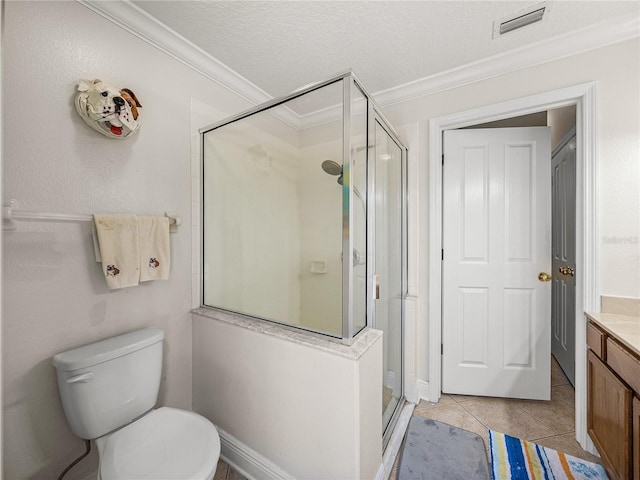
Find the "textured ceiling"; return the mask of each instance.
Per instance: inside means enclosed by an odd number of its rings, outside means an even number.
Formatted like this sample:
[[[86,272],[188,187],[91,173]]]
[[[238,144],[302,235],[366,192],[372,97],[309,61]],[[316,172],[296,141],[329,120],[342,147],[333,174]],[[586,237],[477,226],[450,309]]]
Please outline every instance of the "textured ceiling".
[[[303,85],[327,78],[336,73],[352,68],[370,92],[379,92],[444,71],[619,16],[633,17],[640,15],[640,1],[582,1],[552,0],[544,2],[549,8],[542,22],[493,38],[494,21],[541,3],[537,1],[242,1],[172,1],[140,0],[133,3],[234,70],[239,74],[272,96],[285,94]]]

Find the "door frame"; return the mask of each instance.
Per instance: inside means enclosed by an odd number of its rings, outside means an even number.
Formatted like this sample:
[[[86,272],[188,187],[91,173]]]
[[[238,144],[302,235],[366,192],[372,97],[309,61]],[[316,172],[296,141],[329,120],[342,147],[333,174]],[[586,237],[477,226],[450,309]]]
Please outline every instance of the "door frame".
[[[442,246],[442,182],[443,134],[445,130],[456,129],[572,105],[576,105],[576,314],[575,428],[576,439],[585,450],[595,452],[594,447],[587,433],[586,344],[586,325],[584,318],[584,311],[599,311],[600,305],[598,269],[599,265],[598,222],[598,185],[596,157],[596,82],[590,82],[430,119],[429,124],[429,159],[428,176],[429,198],[429,258],[433,260],[429,264],[427,295],[429,300],[428,309],[428,368],[429,378],[428,389],[429,401],[436,402],[440,398],[442,381],[442,360],[441,356],[442,340],[442,261],[436,260],[441,258]]]

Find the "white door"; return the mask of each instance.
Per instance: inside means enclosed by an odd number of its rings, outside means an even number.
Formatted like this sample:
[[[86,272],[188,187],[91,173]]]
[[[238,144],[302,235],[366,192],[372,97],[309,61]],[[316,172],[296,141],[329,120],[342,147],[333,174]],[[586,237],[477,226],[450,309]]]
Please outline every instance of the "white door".
[[[576,142],[574,129],[554,151],[552,158],[552,194],[553,210],[552,233],[552,260],[553,282],[551,351],[572,385],[574,385],[575,373],[575,292],[576,288],[575,275],[575,235],[576,223],[575,219],[576,199]]]
[[[446,131],[444,136],[443,199],[443,317],[442,392],[449,393],[549,400],[550,396],[550,329],[551,283],[545,275],[551,272],[551,226],[550,129],[546,127],[483,129]]]

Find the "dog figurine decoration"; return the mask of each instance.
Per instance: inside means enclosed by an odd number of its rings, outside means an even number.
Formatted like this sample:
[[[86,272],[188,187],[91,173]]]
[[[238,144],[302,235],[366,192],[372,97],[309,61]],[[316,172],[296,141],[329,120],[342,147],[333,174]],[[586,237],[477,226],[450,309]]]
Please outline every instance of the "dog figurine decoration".
[[[78,85],[78,92],[75,99],[76,110],[85,123],[95,130],[106,136],[113,138],[126,138],[138,129],[140,125],[138,109],[142,107],[135,94],[128,88],[118,89],[110,86],[97,79],[91,81],[81,80]]]

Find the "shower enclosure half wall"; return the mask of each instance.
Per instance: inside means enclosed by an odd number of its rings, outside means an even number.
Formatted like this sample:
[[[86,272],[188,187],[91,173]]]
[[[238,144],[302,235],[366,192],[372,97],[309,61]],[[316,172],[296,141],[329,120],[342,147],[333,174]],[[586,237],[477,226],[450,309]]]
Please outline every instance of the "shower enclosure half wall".
[[[388,438],[393,415],[397,414],[403,395],[402,341],[403,301],[406,290],[407,255],[406,250],[406,148],[354,74],[350,70],[201,129],[203,217],[203,266],[202,306],[216,308],[319,334],[350,344],[367,327],[383,330],[383,430]]]

